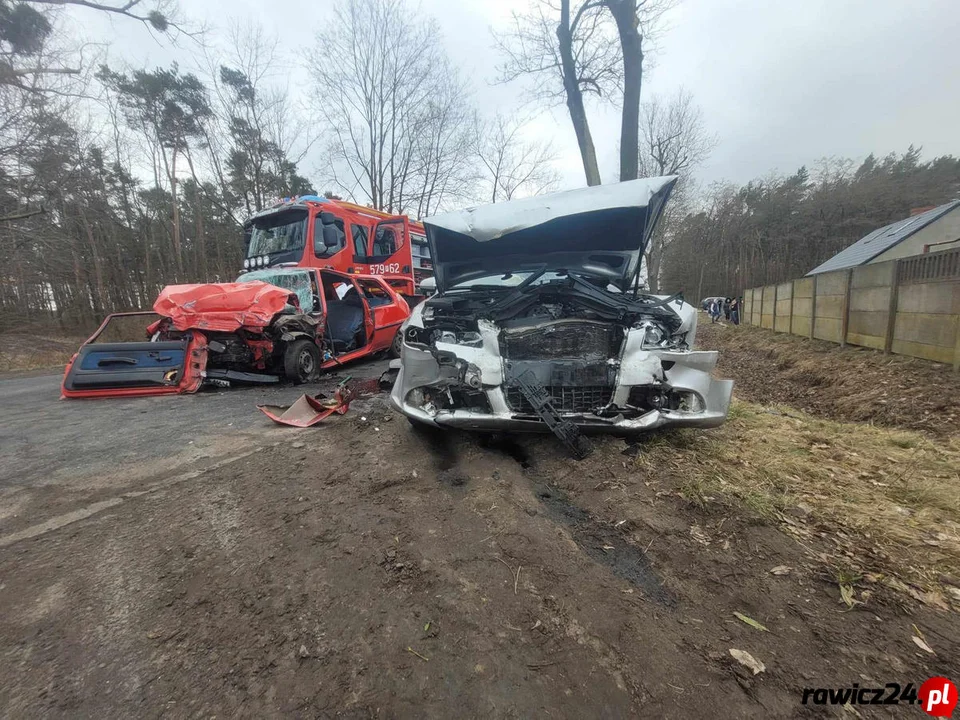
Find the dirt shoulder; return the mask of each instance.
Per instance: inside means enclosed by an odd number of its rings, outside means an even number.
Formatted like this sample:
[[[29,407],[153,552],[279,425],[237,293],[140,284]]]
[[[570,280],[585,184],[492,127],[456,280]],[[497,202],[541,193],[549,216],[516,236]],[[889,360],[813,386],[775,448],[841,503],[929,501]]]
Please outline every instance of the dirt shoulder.
[[[39,331],[35,334],[29,333],[0,333],[0,378],[21,377],[30,377],[38,371],[50,371],[61,370],[86,339],[86,335],[68,336],[55,335],[44,331]]]
[[[815,508],[797,522],[803,537],[784,532],[781,521],[733,494],[715,494],[691,475],[729,483],[722,468],[756,457],[736,454],[738,445],[758,436],[754,415],[792,423],[747,404],[719,431],[658,434],[639,446],[601,437],[591,458],[579,463],[568,458],[551,437],[483,439],[470,434],[417,434],[379,397],[316,429],[290,432],[289,440],[190,480],[131,498],[63,529],[7,547],[0,561],[0,715],[15,717],[115,716],[474,717],[766,717],[803,716],[802,688],[919,682],[960,666],[958,616],[866,576],[878,568],[864,564],[857,579],[836,575],[847,527],[834,525]],[[730,649],[743,650],[765,664],[757,676],[732,659]],[[852,583],[855,600],[851,609],[841,599],[840,582]],[[922,651],[912,639],[918,631],[936,655]],[[755,620],[765,631],[746,624],[734,612]]]
[[[842,348],[834,344],[748,326],[713,325],[702,314],[698,330],[698,346],[720,350],[719,373],[736,381],[735,393],[737,397],[759,403],[788,405],[812,414],[837,420],[866,422],[884,426],[917,430],[942,438],[960,433],[960,373],[954,373],[949,366],[897,355],[884,355],[878,351],[852,346]]]

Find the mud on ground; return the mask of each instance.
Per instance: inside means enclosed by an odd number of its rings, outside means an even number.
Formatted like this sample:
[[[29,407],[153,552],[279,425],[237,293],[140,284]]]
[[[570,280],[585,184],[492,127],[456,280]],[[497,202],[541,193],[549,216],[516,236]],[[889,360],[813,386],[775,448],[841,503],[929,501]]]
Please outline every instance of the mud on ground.
[[[569,459],[551,437],[482,437],[456,433],[418,434],[379,397],[353,406],[349,414],[197,478],[168,484],[59,530],[4,548],[0,563],[0,715],[8,717],[146,716],[335,717],[804,717],[816,714],[800,702],[803,688],[919,682],[960,668],[960,625],[954,612],[936,609],[879,583],[851,609],[840,600],[835,570],[818,557],[819,550],[836,550],[831,538],[812,533],[800,542],[745,505],[695,501],[684,486],[685,466],[697,462],[700,432],[672,436],[677,458],[611,438],[595,440],[595,453],[582,463]],[[757,676],[733,659],[730,649],[744,650],[766,666]],[[912,639],[918,632],[936,654],[927,653]],[[762,631],[735,617],[735,611],[765,626]],[[888,714],[881,708],[859,708],[864,716]]]

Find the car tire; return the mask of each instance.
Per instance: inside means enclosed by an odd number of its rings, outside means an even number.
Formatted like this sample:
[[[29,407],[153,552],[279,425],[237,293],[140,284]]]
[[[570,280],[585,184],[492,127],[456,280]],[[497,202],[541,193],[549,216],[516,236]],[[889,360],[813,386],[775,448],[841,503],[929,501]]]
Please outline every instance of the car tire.
[[[309,339],[301,338],[288,345],[284,353],[284,371],[286,378],[296,385],[312,382],[318,379],[321,361],[319,349],[315,343]]]
[[[401,355],[401,353],[403,338],[403,328],[401,326],[396,333],[393,341],[388,352],[390,358],[398,359]]]

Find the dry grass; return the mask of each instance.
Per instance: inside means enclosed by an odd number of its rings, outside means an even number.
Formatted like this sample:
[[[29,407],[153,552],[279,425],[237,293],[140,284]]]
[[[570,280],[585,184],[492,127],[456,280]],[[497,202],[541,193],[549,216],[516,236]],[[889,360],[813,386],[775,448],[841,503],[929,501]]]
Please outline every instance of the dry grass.
[[[682,431],[652,436],[636,461],[652,474],[665,465],[674,467],[677,490],[684,497],[703,508],[736,501],[760,515],[780,523],[795,536],[826,539],[836,550],[830,559],[837,570],[892,574],[926,589],[936,588],[944,576],[960,576],[960,439],[938,441],[916,432],[820,419],[786,407],[767,408],[746,402],[734,403],[728,423],[713,432]]]
[[[55,337],[42,334],[33,335],[0,333],[0,373],[44,369],[62,368],[87,337]]]
[[[714,325],[707,323],[699,327],[698,346],[720,351],[718,373],[735,380],[737,397],[764,404],[785,404],[819,416],[841,421],[854,421],[921,431],[938,438],[947,438],[960,428],[960,373],[954,373],[949,366],[852,346],[842,348],[834,344],[748,326]]]

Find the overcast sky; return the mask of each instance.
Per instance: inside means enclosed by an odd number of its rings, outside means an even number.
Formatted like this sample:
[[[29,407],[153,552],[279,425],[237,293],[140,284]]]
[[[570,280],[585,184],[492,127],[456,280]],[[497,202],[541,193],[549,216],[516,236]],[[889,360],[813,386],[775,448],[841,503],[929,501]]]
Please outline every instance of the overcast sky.
[[[787,173],[829,154],[855,157],[905,150],[910,143],[923,146],[924,158],[960,152],[960,0],[681,0],[667,18],[668,29],[660,40],[655,67],[644,75],[643,96],[671,93],[684,86],[702,108],[708,129],[719,137],[719,145],[698,174],[701,181],[728,180],[741,183],[776,170]],[[419,8],[439,21],[445,50],[473,81],[476,105],[483,111],[520,112],[521,86],[493,86],[498,56],[490,29],[503,26],[513,9],[522,9],[527,3],[504,0],[423,0]],[[234,19],[254,19],[279,36],[291,59],[290,84],[296,92],[308,92],[306,75],[295,67],[309,53],[316,32],[329,18],[333,0],[179,0],[185,14],[211,24],[214,36]],[[143,31],[124,19],[107,20],[91,11],[74,11],[80,30],[91,39],[112,41],[111,55],[135,66],[165,64],[174,59],[189,68],[190,42],[182,43],[180,51],[159,46]],[[542,114],[533,121],[531,134],[554,141],[565,188],[584,185],[583,173],[570,121],[562,108]],[[605,182],[616,179],[619,116],[616,110],[593,105],[587,108]],[[301,170],[318,181],[318,160],[308,158]]]

